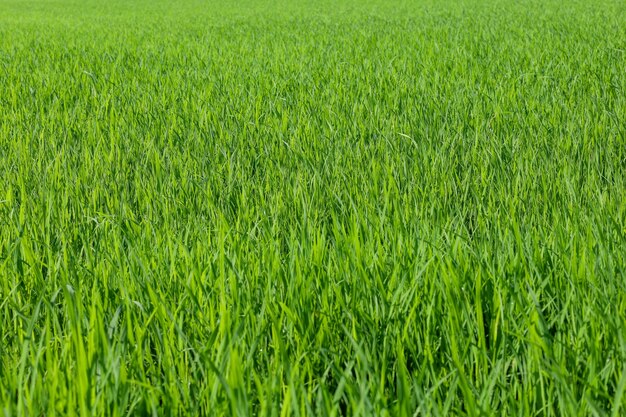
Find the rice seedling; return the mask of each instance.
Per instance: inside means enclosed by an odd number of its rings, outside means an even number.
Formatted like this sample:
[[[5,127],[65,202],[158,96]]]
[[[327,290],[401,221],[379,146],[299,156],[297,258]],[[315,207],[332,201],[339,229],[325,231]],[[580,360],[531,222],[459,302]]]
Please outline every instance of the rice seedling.
[[[92,415],[419,416],[464,415],[620,416],[626,413],[626,7],[622,1],[391,0],[183,2],[151,1],[0,0],[0,405],[3,415]]]

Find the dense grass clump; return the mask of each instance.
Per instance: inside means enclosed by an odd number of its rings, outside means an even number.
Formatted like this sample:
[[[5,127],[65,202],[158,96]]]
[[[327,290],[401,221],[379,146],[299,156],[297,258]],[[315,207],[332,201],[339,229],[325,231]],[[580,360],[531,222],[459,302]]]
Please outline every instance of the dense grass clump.
[[[617,416],[626,414],[626,6],[623,1],[394,0],[332,1],[247,0],[240,2],[187,1],[0,0],[0,405],[3,415],[82,415],[435,416],[439,415],[576,416]]]

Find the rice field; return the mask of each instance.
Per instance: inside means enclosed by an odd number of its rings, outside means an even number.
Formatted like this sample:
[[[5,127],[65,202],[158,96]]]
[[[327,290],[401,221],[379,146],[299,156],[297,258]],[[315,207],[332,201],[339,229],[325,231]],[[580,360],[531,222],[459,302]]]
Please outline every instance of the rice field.
[[[626,416],[626,3],[618,0],[459,0],[241,0],[153,0],[0,0],[0,413],[4,416],[447,416]]]

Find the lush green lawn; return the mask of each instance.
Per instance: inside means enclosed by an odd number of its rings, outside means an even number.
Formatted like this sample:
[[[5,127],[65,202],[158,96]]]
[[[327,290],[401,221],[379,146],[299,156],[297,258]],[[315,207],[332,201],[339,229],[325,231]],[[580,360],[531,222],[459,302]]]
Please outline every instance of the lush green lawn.
[[[626,3],[619,0],[575,1],[451,0],[431,1],[194,1],[0,0],[0,414],[9,416],[183,414],[280,416],[371,415],[617,416],[626,414]]]

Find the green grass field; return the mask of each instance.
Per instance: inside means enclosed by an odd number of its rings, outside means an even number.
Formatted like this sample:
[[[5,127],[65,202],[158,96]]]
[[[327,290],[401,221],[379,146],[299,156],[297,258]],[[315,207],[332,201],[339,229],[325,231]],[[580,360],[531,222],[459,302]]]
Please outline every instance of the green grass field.
[[[0,414],[7,416],[99,415],[316,416],[624,416],[626,412],[626,5],[622,0],[571,1],[456,0],[295,0],[197,1],[0,0]]]

